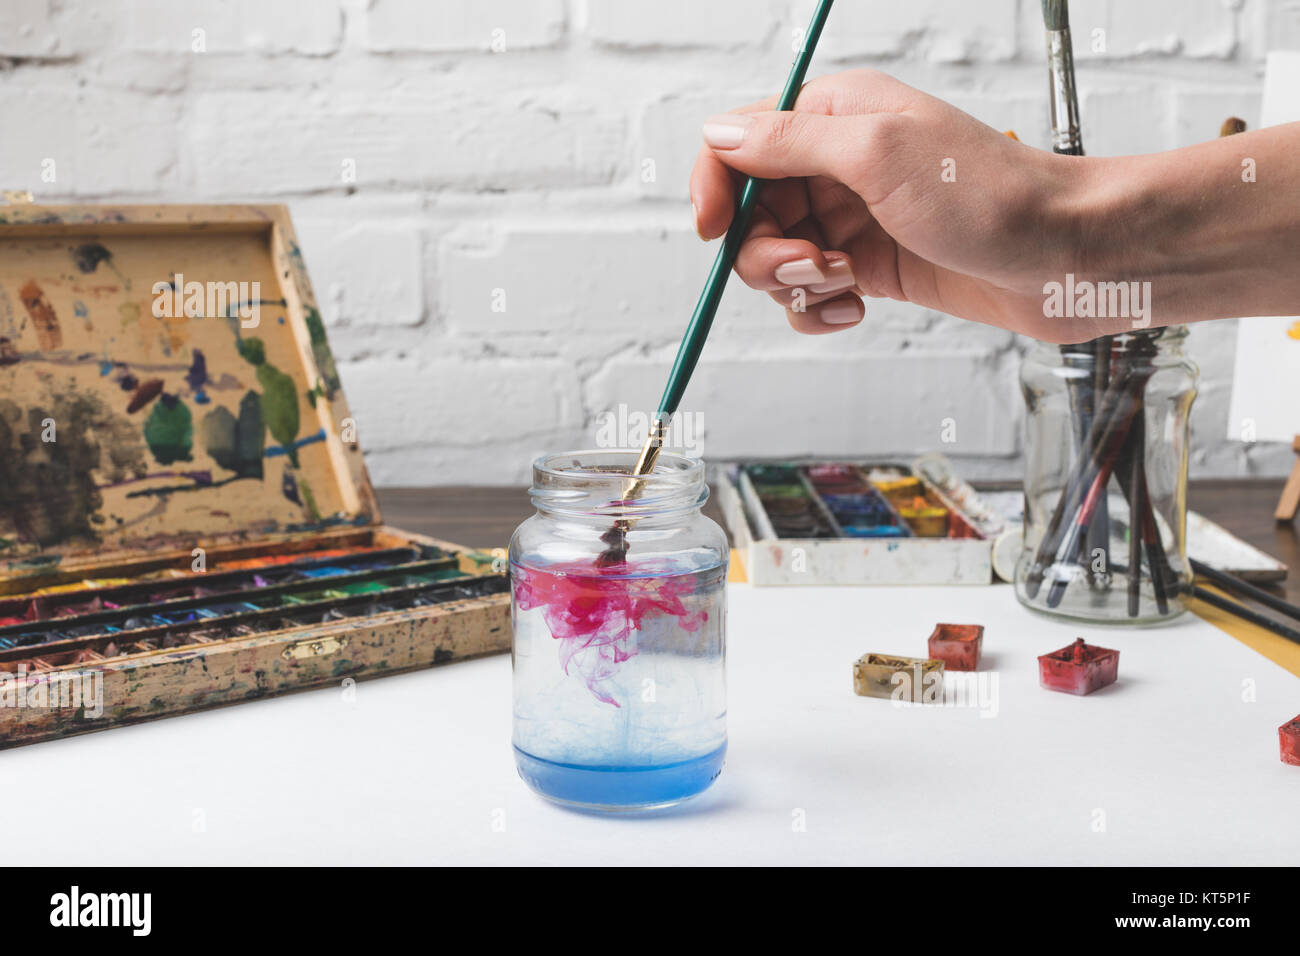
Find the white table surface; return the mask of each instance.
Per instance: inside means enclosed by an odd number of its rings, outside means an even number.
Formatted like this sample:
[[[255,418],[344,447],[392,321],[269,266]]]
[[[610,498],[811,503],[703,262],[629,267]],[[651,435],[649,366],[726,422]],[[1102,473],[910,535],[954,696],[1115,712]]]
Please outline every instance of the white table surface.
[[[728,628],[730,749],[726,769],[709,793],[665,814],[605,817],[556,808],[532,794],[515,775],[510,745],[510,661],[506,655],[360,683],[351,702],[335,687],[0,753],[0,813],[8,820],[6,864],[312,864],[316,863],[857,864],[1293,864],[1300,860],[1300,769],[1280,763],[1276,728],[1300,711],[1300,680],[1194,616],[1166,628],[1132,631],[1062,625],[1020,610],[1009,588],[769,589],[732,585]],[[982,717],[979,708],[903,707],[851,693],[851,663],[867,650],[924,657],[926,636],[937,620],[986,624],[985,665],[998,674],[997,716]],[[1065,646],[1076,636],[1121,650],[1120,683],[1083,699],[1038,688],[1035,655]]]

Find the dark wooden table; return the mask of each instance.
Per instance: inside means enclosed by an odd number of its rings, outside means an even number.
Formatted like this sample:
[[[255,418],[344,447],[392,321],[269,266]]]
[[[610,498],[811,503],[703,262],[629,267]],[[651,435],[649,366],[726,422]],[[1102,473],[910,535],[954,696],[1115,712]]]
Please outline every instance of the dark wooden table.
[[[386,523],[475,548],[505,547],[515,527],[533,512],[525,489],[459,486],[426,489],[406,488],[379,489],[378,495]],[[1288,579],[1276,590],[1293,604],[1300,604],[1300,544],[1293,524],[1277,525],[1272,516],[1282,485],[1282,480],[1260,479],[1192,481],[1189,493],[1190,506],[1253,545],[1289,565]],[[723,523],[712,501],[706,509],[715,520]]]

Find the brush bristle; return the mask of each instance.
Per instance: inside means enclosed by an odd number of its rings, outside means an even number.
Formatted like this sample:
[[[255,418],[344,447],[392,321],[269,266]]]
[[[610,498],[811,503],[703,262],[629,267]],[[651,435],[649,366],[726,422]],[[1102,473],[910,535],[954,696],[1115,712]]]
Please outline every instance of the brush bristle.
[[[1245,121],[1236,117],[1230,117],[1222,124],[1220,132],[1220,137],[1238,134],[1246,131],[1247,125]]]
[[[629,546],[626,535],[626,530],[622,522],[617,522],[599,538],[608,547],[596,557],[596,566],[602,568],[620,565],[625,563]]]
[[[1042,9],[1045,26],[1049,30],[1061,30],[1069,28],[1069,21],[1068,0],[1042,0]]]

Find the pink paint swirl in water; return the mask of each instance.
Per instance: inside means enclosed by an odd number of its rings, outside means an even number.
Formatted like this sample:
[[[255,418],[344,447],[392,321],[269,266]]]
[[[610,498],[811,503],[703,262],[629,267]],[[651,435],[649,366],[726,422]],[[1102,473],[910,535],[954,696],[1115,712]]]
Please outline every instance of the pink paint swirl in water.
[[[588,563],[576,562],[548,566],[545,570],[513,566],[515,604],[520,612],[540,608],[553,638],[559,641],[559,660],[565,674],[577,673],[597,700],[620,707],[604,685],[617,671],[620,664],[636,654],[632,636],[649,619],[666,615],[677,619],[676,626],[693,633],[709,619],[706,611],[689,611],[681,599],[696,588],[696,575],[689,573],[653,573],[673,570],[663,566],[637,565],[637,576],[628,576],[627,567],[600,568]]]

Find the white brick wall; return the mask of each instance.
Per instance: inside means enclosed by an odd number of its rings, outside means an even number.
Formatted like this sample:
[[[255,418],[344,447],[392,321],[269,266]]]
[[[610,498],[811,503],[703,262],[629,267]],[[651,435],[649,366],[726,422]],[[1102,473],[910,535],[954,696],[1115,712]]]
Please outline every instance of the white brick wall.
[[[378,483],[522,482],[536,453],[593,444],[602,412],[616,406],[651,407],[714,253],[693,236],[685,185],[705,115],[777,91],[812,0],[3,0],[0,10],[0,188],[30,188],[42,201],[284,201],[290,204]],[[834,337],[796,337],[765,298],[733,283],[685,405],[704,417],[706,456],[870,453],[904,455],[937,447],[944,418],[955,418],[957,443],[943,446],[974,476],[1018,476],[1022,409],[1015,374],[1025,343],[1012,335],[892,302],[870,303],[867,323]],[[1074,0],[1072,10],[1088,149],[1097,154],[1161,150],[1212,137],[1228,114],[1258,121],[1262,55],[1269,48],[1300,46],[1300,2],[1289,0]],[[1040,147],[1047,145],[1043,44],[1038,0],[841,0],[813,71],[877,65]],[[1194,415],[1196,476],[1282,472],[1291,462],[1290,450],[1223,441],[1234,339],[1232,322],[1195,326],[1190,346],[1205,375]],[[58,175],[52,184],[40,177],[50,158]]]

